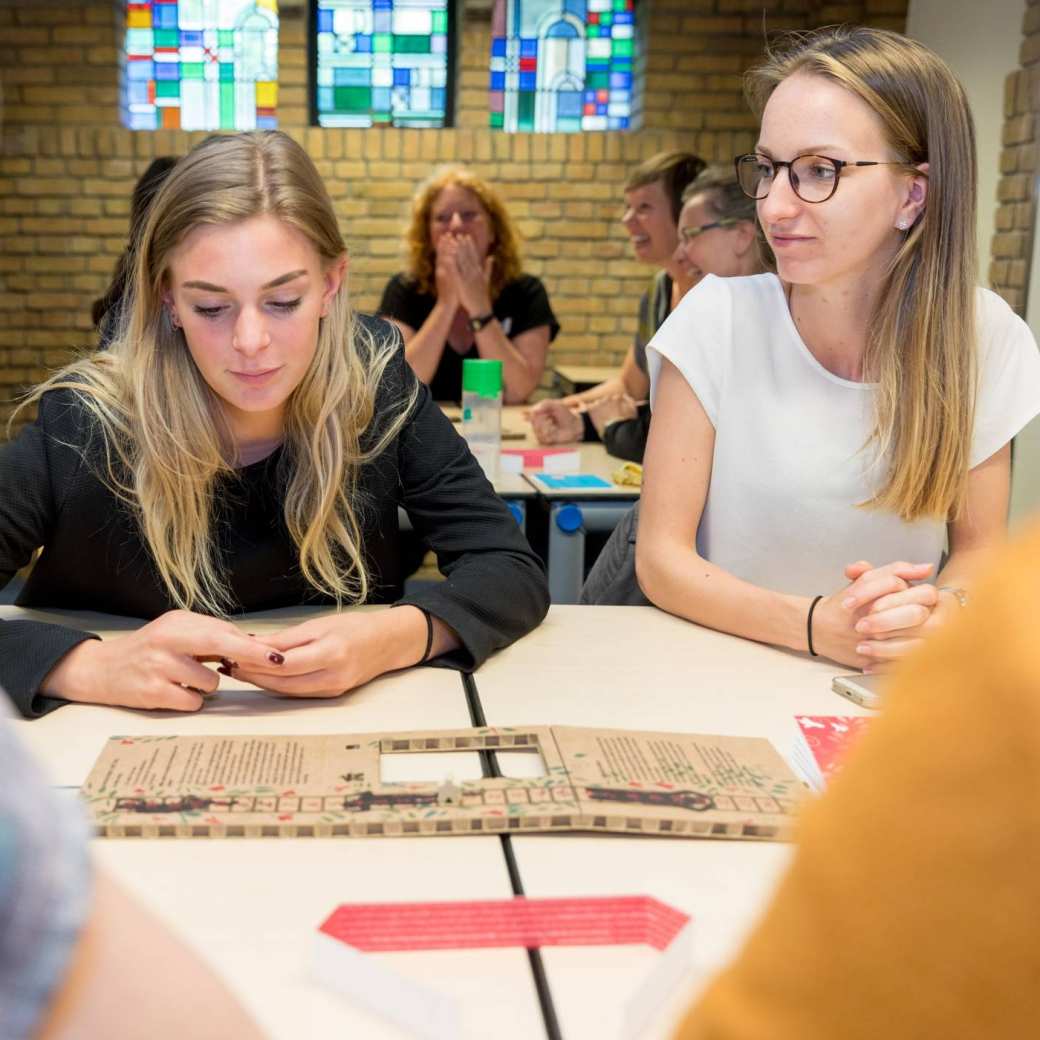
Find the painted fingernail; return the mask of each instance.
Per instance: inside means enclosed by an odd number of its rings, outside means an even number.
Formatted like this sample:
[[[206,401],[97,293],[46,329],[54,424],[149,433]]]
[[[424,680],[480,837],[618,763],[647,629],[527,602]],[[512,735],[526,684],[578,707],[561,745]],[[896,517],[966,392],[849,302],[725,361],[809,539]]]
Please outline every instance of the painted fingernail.
[[[854,626],[856,631],[862,633],[868,630],[868,626],[866,620],[861,620]]]
[[[272,664],[280,665],[284,663],[284,656],[279,653],[271,651],[268,655],[268,659]]]
[[[230,667],[226,667],[222,664],[216,668],[216,671],[221,674],[230,677],[232,674]]]

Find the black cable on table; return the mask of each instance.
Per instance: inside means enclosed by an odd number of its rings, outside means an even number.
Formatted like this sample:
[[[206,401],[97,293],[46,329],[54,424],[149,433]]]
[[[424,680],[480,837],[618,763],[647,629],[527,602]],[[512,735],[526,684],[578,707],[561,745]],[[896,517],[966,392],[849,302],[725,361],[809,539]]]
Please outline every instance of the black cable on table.
[[[540,950],[536,947],[526,949],[548,1040],[563,1040]],[[472,674],[463,674],[462,679],[472,725],[481,728],[488,726]],[[525,893],[509,835],[499,835],[513,894],[522,897]],[[495,751],[482,750],[477,753],[480,757],[482,774],[486,778],[502,778]]]

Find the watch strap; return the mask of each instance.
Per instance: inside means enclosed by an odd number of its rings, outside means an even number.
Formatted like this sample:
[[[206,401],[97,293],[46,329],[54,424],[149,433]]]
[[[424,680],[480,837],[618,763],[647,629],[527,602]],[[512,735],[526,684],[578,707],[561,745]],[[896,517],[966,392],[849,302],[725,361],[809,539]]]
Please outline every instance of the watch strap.
[[[469,318],[469,325],[472,331],[477,332],[485,328],[489,323],[495,319],[495,314],[492,312],[485,313],[487,314]]]

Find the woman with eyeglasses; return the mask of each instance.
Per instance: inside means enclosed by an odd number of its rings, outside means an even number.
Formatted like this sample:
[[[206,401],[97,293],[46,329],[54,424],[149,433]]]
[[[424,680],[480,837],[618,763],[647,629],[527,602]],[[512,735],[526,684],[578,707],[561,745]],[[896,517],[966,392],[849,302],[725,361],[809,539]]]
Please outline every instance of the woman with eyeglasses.
[[[549,344],[560,330],[542,281],[522,271],[517,233],[504,204],[490,185],[463,167],[450,167],[440,170],[420,186],[413,200],[411,219],[407,233],[408,271],[394,275],[385,288],[378,312],[401,329],[408,360],[419,379],[428,385],[435,401],[458,401],[461,395],[462,363],[465,358],[497,359],[503,361],[503,397],[506,404],[524,403],[541,380]]]
[[[732,167],[712,166],[703,170],[684,190],[678,224],[678,243],[672,259],[693,287],[707,275],[730,277],[758,274],[767,268],[763,257],[769,251],[760,240],[754,201],[744,193]],[[595,605],[645,605],[647,601],[636,582],[634,552],[640,509],[638,501],[616,526],[596,560],[582,589],[580,602]]]
[[[706,169],[685,189],[678,227],[679,240],[674,258],[694,286],[705,276],[731,277],[758,274],[765,269],[755,210],[755,202],[746,195],[732,168],[714,165]]]
[[[797,37],[748,76],[749,96],[762,121],[756,151],[735,161],[740,184],[752,199],[779,273],[728,279],[707,277],[689,293],[649,346],[654,414],[648,446],[637,556],[637,576],[646,595],[660,607],[716,629],[872,670],[910,650],[947,613],[967,605],[972,558],[1004,537],[1009,498],[1011,438],[1040,410],[1040,357],[1026,326],[997,295],[975,287],[975,148],[972,121],[963,89],[939,57],[898,33],[839,27]]]

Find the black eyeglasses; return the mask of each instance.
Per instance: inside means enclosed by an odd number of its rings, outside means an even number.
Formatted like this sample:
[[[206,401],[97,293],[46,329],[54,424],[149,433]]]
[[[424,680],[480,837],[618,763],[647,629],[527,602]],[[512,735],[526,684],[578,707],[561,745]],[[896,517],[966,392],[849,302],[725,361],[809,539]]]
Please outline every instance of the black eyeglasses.
[[[684,227],[678,230],[680,237],[684,242],[688,242],[694,239],[700,235],[712,229],[731,226],[741,222],[735,218],[721,218],[721,219],[696,227]]]
[[[734,161],[738,181],[743,192],[750,198],[759,200],[767,197],[775,179],[778,170],[787,167],[791,188],[799,198],[808,203],[819,203],[828,200],[836,191],[842,170],[846,167],[865,167],[887,165],[906,166],[904,161],[845,161],[815,154],[800,155],[789,161],[775,160],[757,153],[750,153],[736,157]]]

